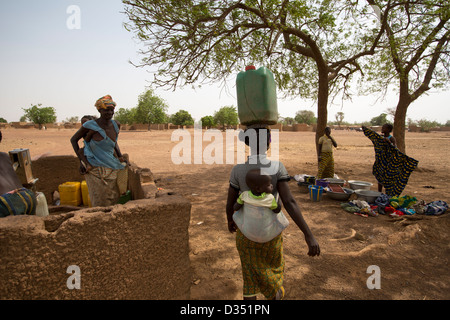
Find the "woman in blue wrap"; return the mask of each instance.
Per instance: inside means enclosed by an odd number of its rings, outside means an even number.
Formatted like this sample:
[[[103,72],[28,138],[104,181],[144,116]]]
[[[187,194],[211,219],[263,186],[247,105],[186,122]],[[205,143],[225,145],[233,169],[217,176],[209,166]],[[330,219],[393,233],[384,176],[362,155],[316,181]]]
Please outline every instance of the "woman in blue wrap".
[[[113,119],[114,111],[116,104],[109,94],[97,100],[95,106],[100,114],[100,118],[85,122],[75,135],[70,139],[75,152],[81,162],[81,173],[84,174],[88,188],[92,206],[108,206],[116,204],[120,196],[119,188],[117,184],[117,178],[118,172],[127,166],[122,163],[125,162],[118,146],[117,141],[120,128],[120,124]],[[86,136],[90,137],[84,141],[84,152],[79,152],[79,148],[78,141]]]

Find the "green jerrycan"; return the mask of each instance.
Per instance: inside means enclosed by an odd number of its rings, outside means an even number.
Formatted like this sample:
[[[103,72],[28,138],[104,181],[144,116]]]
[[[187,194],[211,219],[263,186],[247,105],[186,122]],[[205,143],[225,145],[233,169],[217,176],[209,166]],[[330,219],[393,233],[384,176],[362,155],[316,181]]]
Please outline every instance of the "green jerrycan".
[[[245,70],[238,73],[236,80],[238,107],[238,114],[241,124],[245,125],[260,124],[265,124],[272,125],[277,123],[278,119],[278,112],[276,92],[276,84],[272,72],[264,66],[256,70],[255,66],[247,66]]]

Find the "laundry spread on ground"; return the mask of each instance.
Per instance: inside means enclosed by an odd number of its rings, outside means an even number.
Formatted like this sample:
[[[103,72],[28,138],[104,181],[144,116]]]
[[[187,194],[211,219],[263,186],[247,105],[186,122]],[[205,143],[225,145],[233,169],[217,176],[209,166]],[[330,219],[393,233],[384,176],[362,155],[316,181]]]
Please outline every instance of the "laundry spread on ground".
[[[345,203],[341,203],[341,208],[348,212],[364,217],[368,217],[370,216],[375,217],[380,214],[395,217],[418,214],[425,215],[440,215],[446,212],[448,205],[445,201],[439,200],[427,203],[423,200],[419,200],[415,197],[407,195],[400,197],[395,196],[391,197],[385,194],[381,194],[373,203],[369,203],[363,200],[352,200]]]
[[[343,202],[339,205],[342,209],[350,213],[364,217],[375,217],[379,215],[388,215],[392,217],[397,217],[405,215],[412,215],[416,214],[423,215],[440,215],[446,212],[448,208],[448,204],[442,200],[436,200],[427,203],[425,200],[421,200],[409,195],[399,196],[391,196],[385,193],[381,193],[372,204],[356,197],[350,198],[348,202]],[[291,178],[294,180],[300,185],[305,184],[316,184],[316,178],[317,177],[305,174],[297,174]],[[329,191],[343,190],[340,186],[336,185],[334,186],[330,184],[329,186],[324,188],[325,195]],[[341,180],[338,175],[334,175],[334,179]]]

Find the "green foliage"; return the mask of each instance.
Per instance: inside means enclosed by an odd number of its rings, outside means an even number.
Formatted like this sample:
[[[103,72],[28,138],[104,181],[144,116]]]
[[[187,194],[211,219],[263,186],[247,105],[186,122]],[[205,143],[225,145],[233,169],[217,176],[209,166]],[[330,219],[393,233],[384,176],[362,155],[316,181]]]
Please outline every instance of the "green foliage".
[[[392,86],[402,88],[402,96],[413,101],[431,88],[444,89],[450,84],[450,61],[448,53],[450,41],[449,34],[450,2],[439,0],[423,0],[414,2],[395,0],[397,1],[379,0],[375,2],[381,13],[379,24],[385,18],[387,22],[384,27],[386,31],[380,42],[378,54],[366,59],[363,65],[366,72],[361,84],[364,92],[383,93]]]
[[[167,119],[166,111],[168,107],[164,100],[154,94],[153,90],[148,90],[140,95],[138,99],[138,104],[136,108],[133,112],[133,120],[137,123],[147,124],[162,123],[166,123]]]
[[[202,126],[207,127],[212,127],[216,125],[217,124],[213,116],[205,116],[201,118]]]
[[[7,120],[1,117],[0,118],[0,123],[7,123]]]
[[[192,0],[162,1],[122,0],[129,21],[124,27],[135,35],[145,46],[140,66],[158,67],[154,84],[174,88],[203,81],[222,81],[233,77],[247,65],[265,66],[273,72],[280,94],[317,100],[317,133],[322,132],[327,121],[327,107],[329,96],[342,95],[342,99],[349,99],[353,93],[349,88],[358,79],[360,91],[383,93],[398,79],[403,79],[403,97],[412,101],[432,87],[441,88],[449,84],[450,61],[448,51],[450,6],[448,0],[422,0],[413,2],[400,0],[370,0],[366,1],[328,0],[247,0],[243,1],[229,0],[216,1]],[[372,5],[379,7],[381,14],[376,14]],[[405,119],[396,119],[397,124],[403,124]]]
[[[370,120],[370,124],[373,126],[381,126],[387,123],[391,123],[387,120],[387,114],[385,113],[383,113],[376,117],[374,117]]]
[[[120,108],[116,111],[115,110],[114,118],[122,124],[131,124],[135,123],[134,119],[135,119],[134,113],[136,109],[134,108],[130,109]]]
[[[165,101],[159,97],[155,95],[152,90],[147,90],[139,96],[137,107],[129,109],[121,108],[115,112],[114,119],[118,121],[123,124],[131,124],[135,123],[140,124],[154,124],[167,123],[168,119],[166,112],[168,107]]]
[[[286,1],[282,0],[250,1],[239,1],[231,0],[215,1],[189,0],[167,1],[158,0],[152,1],[122,0],[129,21],[124,28],[133,33],[145,46],[140,66],[159,66],[154,83],[163,86],[175,87],[195,83],[201,80],[216,81],[224,80],[242,70],[247,64],[264,65],[273,71],[279,90],[285,94],[317,99],[318,65],[328,75],[334,91],[347,90],[347,80],[360,68],[355,62],[356,54],[367,51],[376,34],[366,17],[369,6],[347,1],[315,0]]]
[[[284,125],[291,125],[295,123],[295,119],[291,117],[285,117],[283,118],[282,118],[278,121],[280,122]]]
[[[237,111],[235,107],[231,106],[225,106],[216,111],[214,115],[214,119],[216,123],[223,126],[223,127],[231,125],[235,125],[239,124],[239,120]]]
[[[307,110],[301,110],[297,112],[295,116],[295,121],[298,123],[302,123],[310,125],[317,123],[317,119],[314,114],[314,112]]]
[[[194,120],[188,111],[182,110],[180,110],[173,115],[170,118],[171,123],[175,124],[176,125],[192,125],[194,124]]]
[[[430,121],[425,119],[422,119],[417,121],[417,125],[420,127],[420,131],[423,132],[428,132],[432,129],[435,128],[440,127],[440,124],[438,122],[434,121]]]
[[[21,108],[25,111],[24,118],[36,124],[39,124],[39,128],[41,128],[43,124],[48,123],[54,123],[56,120],[56,112],[54,108],[52,107],[44,107],[40,108],[41,104],[37,104],[39,105],[32,105],[32,107],[27,109],[23,108]]]

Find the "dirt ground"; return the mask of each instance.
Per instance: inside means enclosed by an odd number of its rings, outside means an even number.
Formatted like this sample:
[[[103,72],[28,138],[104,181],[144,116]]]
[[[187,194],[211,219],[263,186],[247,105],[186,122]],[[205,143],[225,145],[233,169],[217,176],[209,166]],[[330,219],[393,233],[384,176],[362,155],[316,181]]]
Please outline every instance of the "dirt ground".
[[[321,256],[309,258],[303,235],[289,217],[290,225],[284,232],[285,272],[286,300],[438,300],[450,298],[450,278],[448,266],[450,254],[450,220],[448,212],[440,216],[416,215],[397,220],[389,216],[363,217],[349,213],[340,208],[341,202],[324,197],[321,202],[312,202],[307,194],[301,192],[293,179],[289,184],[307,222],[321,247]],[[183,195],[192,202],[190,237],[192,276],[191,298],[195,300],[242,299],[242,279],[240,261],[235,245],[235,235],[228,232],[225,211],[229,175],[233,164],[227,164],[224,155],[222,164],[174,164],[171,157],[173,148],[181,143],[176,139],[171,139],[174,131],[121,131],[119,139],[120,148],[139,166],[151,169],[161,192],[172,192]],[[430,133],[406,133],[407,154],[419,161],[419,167],[412,174],[402,195],[410,195],[426,201],[443,200],[449,203],[450,171],[450,132],[434,132]],[[374,183],[372,190],[376,190],[376,182],[371,173],[374,157],[373,144],[360,132],[334,130],[332,134],[339,145],[335,152],[335,171],[340,178],[348,180],[362,180]],[[64,129],[52,129],[40,131],[35,129],[4,129],[0,151],[7,152],[16,148],[29,148],[33,159],[44,154],[59,155],[74,154],[69,140],[76,130]],[[317,169],[313,132],[281,132],[279,138],[279,154],[290,175],[303,174],[316,175]],[[366,282],[373,273],[369,266],[379,266],[381,289],[369,289]],[[212,143],[203,140],[203,149]],[[356,236],[346,240],[352,233],[354,229]],[[193,130],[188,131],[193,138]]]

